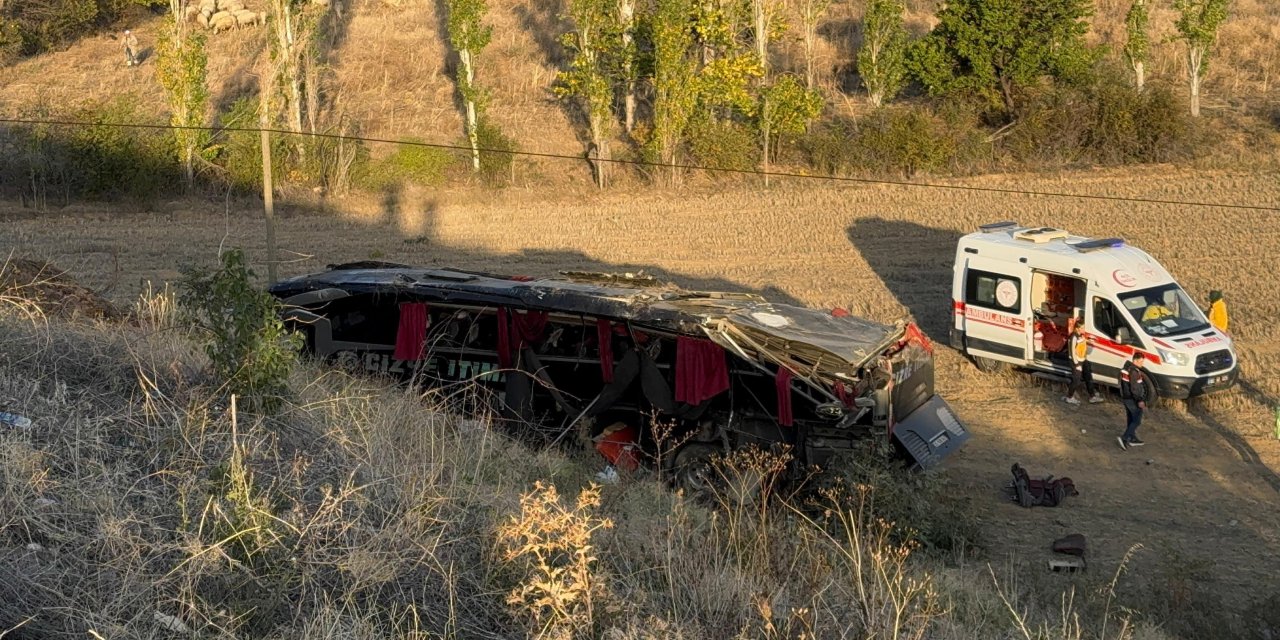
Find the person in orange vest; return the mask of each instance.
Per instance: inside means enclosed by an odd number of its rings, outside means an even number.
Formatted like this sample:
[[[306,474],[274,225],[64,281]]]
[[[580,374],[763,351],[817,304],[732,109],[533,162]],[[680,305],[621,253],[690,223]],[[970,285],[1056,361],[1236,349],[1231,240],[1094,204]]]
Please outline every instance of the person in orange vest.
[[[1209,295],[1209,300],[1210,306],[1208,316],[1209,321],[1215,328],[1224,333],[1228,333],[1229,321],[1226,304],[1221,291],[1217,290],[1212,290]]]
[[[1094,386],[1091,369],[1091,364],[1087,358],[1092,349],[1087,338],[1083,333],[1083,319],[1073,318],[1071,322],[1071,333],[1068,347],[1072,365],[1072,374],[1070,387],[1064,399],[1068,404],[1079,405],[1081,401],[1075,397],[1077,393],[1083,387],[1089,396],[1090,404],[1102,403],[1103,399]]]

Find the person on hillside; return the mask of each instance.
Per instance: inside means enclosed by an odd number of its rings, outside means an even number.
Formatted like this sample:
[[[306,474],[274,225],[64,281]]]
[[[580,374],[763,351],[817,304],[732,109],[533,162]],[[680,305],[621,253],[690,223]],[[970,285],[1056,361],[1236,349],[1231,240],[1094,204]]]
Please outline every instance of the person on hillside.
[[[1137,435],[1137,431],[1141,424],[1144,413],[1147,407],[1147,401],[1153,397],[1150,379],[1143,368],[1146,358],[1139,350],[1123,367],[1120,374],[1120,391],[1126,414],[1126,429],[1123,435],[1118,438],[1122,450],[1146,444]]]
[[[1226,303],[1220,290],[1211,290],[1209,296],[1209,302],[1210,304],[1208,316],[1209,321],[1213,326],[1224,334],[1228,334],[1229,320]]]
[[[1068,348],[1072,364],[1072,378],[1067,394],[1064,399],[1068,404],[1079,405],[1081,401],[1076,398],[1077,392],[1082,389],[1087,392],[1091,404],[1102,403],[1103,399],[1094,385],[1092,377],[1091,364],[1087,358],[1093,349],[1083,330],[1083,319],[1076,318],[1071,321],[1071,330]]]
[[[126,58],[126,66],[134,66],[138,64],[138,41],[135,35],[129,30],[125,30],[122,39],[122,43]]]

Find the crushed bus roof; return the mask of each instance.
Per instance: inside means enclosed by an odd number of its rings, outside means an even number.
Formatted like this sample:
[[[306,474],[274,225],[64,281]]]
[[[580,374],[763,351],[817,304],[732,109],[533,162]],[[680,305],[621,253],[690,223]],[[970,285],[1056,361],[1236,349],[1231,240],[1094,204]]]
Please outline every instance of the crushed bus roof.
[[[431,269],[384,263],[365,262],[331,266],[328,271],[294,277],[274,284],[269,291],[291,305],[293,296],[336,288],[347,294],[393,295],[439,303],[509,307],[626,320],[638,326],[678,333],[703,335],[737,353],[761,353],[776,361],[783,355],[835,373],[853,373],[903,336],[905,324],[885,325],[848,315],[840,316],[813,309],[771,302],[755,294],[687,290],[644,275],[566,272],[557,277],[526,278],[450,269]]]

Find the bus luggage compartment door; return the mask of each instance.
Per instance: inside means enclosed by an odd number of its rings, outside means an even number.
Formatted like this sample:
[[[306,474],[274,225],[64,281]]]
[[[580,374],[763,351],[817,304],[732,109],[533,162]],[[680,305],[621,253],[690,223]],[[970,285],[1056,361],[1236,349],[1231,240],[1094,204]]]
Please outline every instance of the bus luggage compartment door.
[[[962,425],[952,409],[941,397],[935,394],[927,401],[893,426],[893,437],[904,449],[913,462],[921,468],[926,469],[937,465],[944,458],[962,446],[970,437],[968,430]]]

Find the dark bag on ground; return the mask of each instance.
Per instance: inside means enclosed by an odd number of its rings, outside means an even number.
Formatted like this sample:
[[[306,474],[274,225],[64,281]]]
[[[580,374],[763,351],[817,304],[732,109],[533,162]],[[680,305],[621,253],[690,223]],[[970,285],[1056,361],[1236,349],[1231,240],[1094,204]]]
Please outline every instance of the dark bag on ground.
[[[1014,463],[1011,469],[1013,479],[1010,485],[1013,491],[1012,499],[1023,507],[1041,506],[1058,507],[1067,496],[1078,496],[1079,494],[1070,478],[1055,478],[1051,475],[1040,479],[1033,479],[1019,464]]]
[[[1083,557],[1085,554],[1087,546],[1084,534],[1074,533],[1055,540],[1052,545],[1052,549],[1054,552]]]

